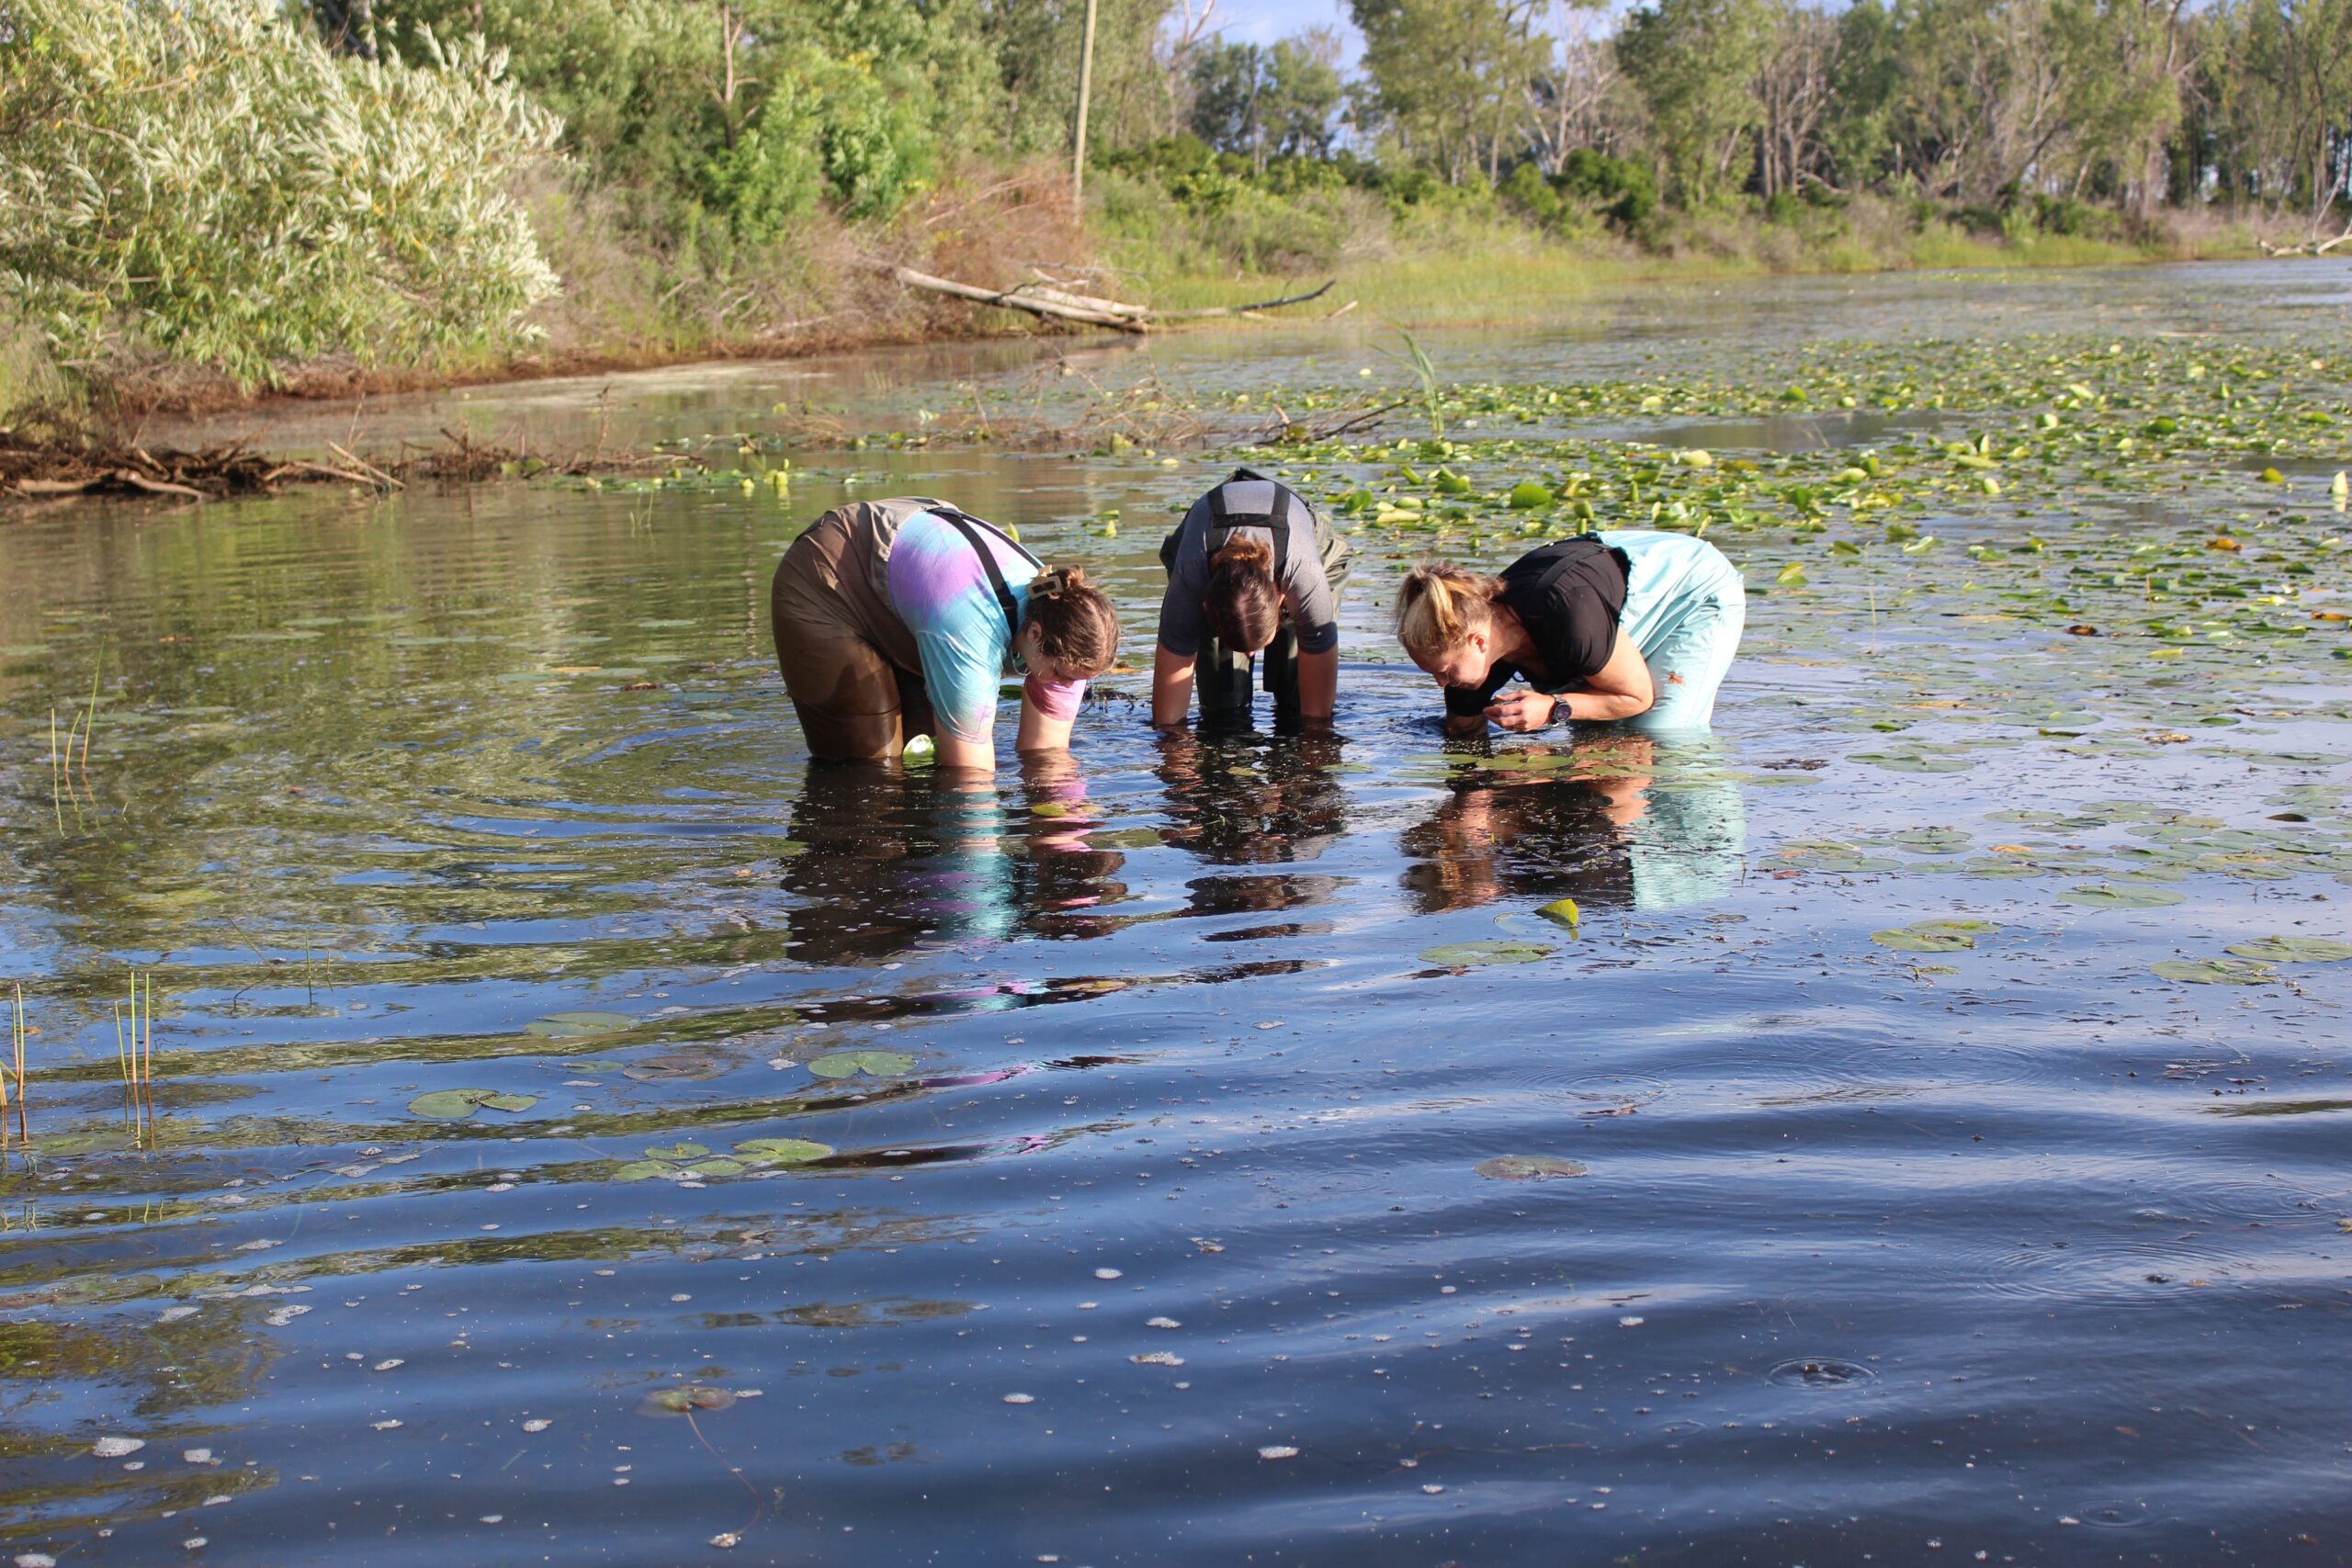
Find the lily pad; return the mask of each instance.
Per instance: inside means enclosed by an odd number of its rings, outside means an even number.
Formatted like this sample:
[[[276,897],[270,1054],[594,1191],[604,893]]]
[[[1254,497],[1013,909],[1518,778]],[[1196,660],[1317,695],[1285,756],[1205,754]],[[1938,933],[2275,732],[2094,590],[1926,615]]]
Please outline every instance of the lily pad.
[[[1510,1155],[1491,1157],[1478,1163],[1474,1168],[1479,1176],[1498,1180],[1528,1181],[1579,1178],[1588,1174],[1587,1168],[1575,1161],[1556,1156],[1544,1156]]]
[[[639,1082],[685,1081],[702,1081],[716,1077],[727,1071],[729,1065],[724,1058],[692,1053],[670,1053],[643,1057],[628,1064],[621,1069],[626,1077]]]
[[[541,1038],[564,1039],[608,1032],[630,1027],[636,1021],[628,1015],[606,1011],[571,1011],[553,1014],[535,1021],[526,1026],[526,1032]]]
[[[645,1151],[649,1157],[659,1160],[674,1161],[693,1160],[708,1155],[712,1152],[707,1146],[697,1143],[683,1142],[665,1146],[650,1146]]]
[[[829,1054],[808,1063],[808,1070],[817,1077],[829,1079],[845,1079],[864,1073],[876,1077],[888,1077],[905,1072],[913,1066],[913,1058],[899,1053],[874,1050]]]
[[[486,1108],[509,1112],[526,1111],[537,1102],[538,1096],[510,1094],[490,1089],[462,1089],[424,1093],[409,1101],[410,1113],[431,1120],[468,1120],[479,1109]]]
[[[1501,940],[1460,942],[1431,947],[1419,953],[1421,962],[1451,967],[1461,967],[1535,963],[1551,956],[1556,950],[1545,944]]]
[[[651,1160],[627,1163],[613,1172],[616,1180],[630,1181],[659,1179],[668,1176],[675,1168],[665,1162]]]
[[[2248,985],[2264,983],[2276,977],[2275,969],[2269,964],[2241,959],[2218,958],[2200,960],[2179,959],[2161,961],[2152,965],[2153,972],[2161,977],[2188,983]]]
[[[2058,896],[2061,901],[2092,907],[2144,908],[2173,906],[2186,901],[2186,895],[2169,888],[2128,883],[2115,884],[2109,883],[2075,887]]]
[[[1975,948],[1977,936],[1999,930],[1996,923],[1972,919],[1940,919],[1915,922],[1912,926],[1874,931],[1870,938],[1874,942],[1899,952],[1947,952]]]
[[[1955,853],[1969,849],[1973,841],[1969,835],[1955,829],[1941,828],[1920,828],[1901,830],[1891,835],[1892,841],[1916,852],[1933,854]]]
[[[2352,944],[2326,939],[2273,936],[2231,946],[2224,951],[2242,958],[2277,963],[2327,963],[2352,960]]]
[[[1537,913],[1544,919],[1574,931],[1580,924],[1580,908],[1573,897],[1563,897],[1540,908]]]
[[[763,1138],[745,1141],[734,1145],[735,1152],[755,1164],[800,1164],[829,1157],[835,1153],[834,1146],[815,1141],[793,1138]]]
[[[1866,761],[1888,771],[1908,773],[1949,773],[1965,771],[1973,765],[1970,760],[1954,756],[1905,753],[1854,753],[1854,761]]]

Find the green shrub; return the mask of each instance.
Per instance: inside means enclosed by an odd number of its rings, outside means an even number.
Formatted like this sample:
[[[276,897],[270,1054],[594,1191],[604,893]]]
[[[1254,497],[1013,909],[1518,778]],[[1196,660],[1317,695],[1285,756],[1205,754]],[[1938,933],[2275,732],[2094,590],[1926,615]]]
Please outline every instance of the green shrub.
[[[1544,228],[1557,228],[1567,205],[1536,164],[1522,161],[1506,178],[1497,193],[1507,205]]]
[[[1655,176],[1647,164],[1602,153],[1589,148],[1579,148],[1568,153],[1557,181],[1559,190],[1587,204],[1620,228],[1630,231],[1642,222],[1659,204]]]
[[[911,107],[915,95],[888,90],[868,68],[810,52],[773,85],[749,126],[705,165],[703,183],[709,209],[723,217],[738,237],[759,243],[779,237],[827,196],[850,218],[888,217],[901,208],[928,180],[935,154],[930,133]]]
[[[445,49],[427,37],[420,66],[333,55],[311,30],[249,0],[0,0],[0,315],[14,299],[63,367],[85,374],[107,359],[151,354],[217,367],[245,388],[274,380],[281,364],[342,352],[364,362],[428,363],[442,353],[501,344],[518,336],[521,313],[557,287],[509,186],[523,169],[549,153],[560,127],[501,79],[503,58],[473,42]]]

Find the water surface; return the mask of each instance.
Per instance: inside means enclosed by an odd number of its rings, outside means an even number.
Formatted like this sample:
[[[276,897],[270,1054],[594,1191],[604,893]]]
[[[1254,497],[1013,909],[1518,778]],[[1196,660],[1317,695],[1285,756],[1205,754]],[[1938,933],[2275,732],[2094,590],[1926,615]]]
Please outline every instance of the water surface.
[[[0,522],[0,961],[28,998],[31,1157],[12,1141],[0,1187],[0,1539],[62,1562],[2352,1562],[2352,1173],[2351,967],[2294,942],[2351,940],[2345,623],[2326,461],[2073,509],[1993,499],[1936,520],[1943,549],[1839,560],[1772,529],[1726,543],[1760,592],[1711,745],[1550,735],[1449,750],[1383,628],[1399,542],[1366,530],[1344,598],[1346,673],[1336,736],[1153,737],[1139,673],[1102,682],[1066,758],[970,784],[808,762],[767,648],[766,578],[797,525],[844,497],[933,491],[1100,570],[1129,612],[1127,665],[1146,669],[1163,522],[1231,459],[876,444],[791,453],[792,478],[646,490],[516,482],[368,501],[325,490],[199,508],[69,506]],[[2341,271],[2314,265],[1767,282],[1604,298],[1537,332],[1433,337],[1447,374],[1494,381],[1737,375],[1812,344],[2086,332],[2255,344],[2343,323]],[[1066,409],[1080,376],[1225,395],[1400,374],[1374,333],[1294,333],[1077,351],[1071,376],[1001,347],[526,387],[283,416],[270,444],[520,433],[541,449],[683,440],[728,462],[810,400],[887,432],[969,398]],[[2131,538],[2244,533],[2242,620],[2122,643]],[[1606,434],[1764,457],[1947,433],[1945,416],[1863,412],[1611,423]],[[153,1091],[125,1092],[115,1023],[130,969],[154,979]],[[1570,1160],[1584,1175],[1510,1181],[1477,1168],[1506,1155]],[[2165,976],[2255,943],[2250,985]],[[1319,461],[1285,470],[1319,498],[1378,474]],[[1936,920],[1976,921],[1965,947],[1872,939]],[[51,753],[96,679],[87,761]],[[2046,535],[2057,550],[2018,567],[1968,557]]]

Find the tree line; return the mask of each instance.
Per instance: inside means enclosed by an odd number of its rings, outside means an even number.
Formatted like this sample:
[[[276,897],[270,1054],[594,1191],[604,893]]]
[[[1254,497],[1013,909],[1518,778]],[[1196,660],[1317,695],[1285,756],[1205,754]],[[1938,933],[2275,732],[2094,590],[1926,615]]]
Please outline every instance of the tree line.
[[[2352,174],[2352,0],[2223,0],[2194,9],[2184,0],[1860,0],[1840,9],[1792,0],[1651,0],[1609,27],[1595,10],[1554,0],[1349,0],[1364,44],[1361,74],[1343,83],[1330,36],[1313,32],[1271,47],[1206,42],[1184,66],[1193,96],[1184,129],[1215,151],[1263,162],[1269,152],[1328,157],[1337,138],[1374,151],[1373,162],[1428,167],[1453,185],[1503,185],[1522,164],[1559,182],[1583,153],[1641,164],[1668,203],[1696,209],[1738,196],[1896,194],[1995,210],[2027,203],[2100,203],[2145,221],[2161,209],[2219,206],[2321,227],[2346,198]]]
[[[1660,225],[1834,210],[1861,198],[1957,216],[1973,229],[2122,231],[2210,209],[2321,232],[2342,220],[2352,167],[2352,0],[1650,0],[1616,17],[1560,0],[1347,0],[1364,48],[1352,68],[1328,29],[1261,46],[1224,38],[1216,0],[1094,0],[1094,52],[1081,62],[1087,0],[0,0],[0,381],[26,333],[69,368],[136,346],[266,380],[273,366],[326,353],[429,356],[495,348],[554,290],[595,300],[592,332],[714,343],[797,299],[836,306],[854,254],[962,243],[976,267],[1006,250],[991,225],[1046,221],[1046,173],[1069,161],[1080,68],[1091,71],[1089,158],[1107,174],[1062,232],[1147,259],[1180,227],[1199,266],[1224,273],[1332,261],[1383,213],[1441,212],[1431,243],[1461,243],[1464,211],[1574,232],[1602,225],[1646,243]]]

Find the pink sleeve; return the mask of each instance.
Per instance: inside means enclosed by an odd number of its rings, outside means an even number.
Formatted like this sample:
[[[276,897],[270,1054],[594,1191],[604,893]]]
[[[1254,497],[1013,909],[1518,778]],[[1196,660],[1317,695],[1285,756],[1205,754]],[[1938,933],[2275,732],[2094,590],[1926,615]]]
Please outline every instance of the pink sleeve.
[[[1023,682],[1023,698],[1046,717],[1063,721],[1074,720],[1080,707],[1087,683],[1084,680],[1052,683],[1032,673]]]

